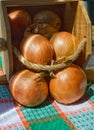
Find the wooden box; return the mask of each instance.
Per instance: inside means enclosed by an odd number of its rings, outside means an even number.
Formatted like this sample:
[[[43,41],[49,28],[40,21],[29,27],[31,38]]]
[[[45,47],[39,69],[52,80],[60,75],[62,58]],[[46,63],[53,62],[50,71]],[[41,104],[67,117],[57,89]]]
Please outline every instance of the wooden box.
[[[83,66],[87,59],[88,55],[92,53],[91,38],[91,23],[84,5],[84,2],[79,0],[39,0],[41,1],[35,0],[14,0],[16,1],[10,0],[0,0],[0,31],[1,45],[5,40],[5,42],[7,49],[2,52],[3,70],[4,74],[5,75],[0,78],[0,81],[3,83],[8,82],[11,77],[12,76],[15,69],[14,59],[13,54],[12,44],[13,42],[11,36],[10,22],[9,21],[8,14],[10,10],[18,8],[26,10],[33,16],[34,16],[34,14],[42,9],[48,9],[53,11],[57,13],[60,17],[62,21],[62,27],[61,31],[66,31],[70,32],[76,36],[79,40],[82,40],[85,36],[87,41],[87,42],[83,50],[78,59],[78,63],[77,64],[81,65],[83,68]]]

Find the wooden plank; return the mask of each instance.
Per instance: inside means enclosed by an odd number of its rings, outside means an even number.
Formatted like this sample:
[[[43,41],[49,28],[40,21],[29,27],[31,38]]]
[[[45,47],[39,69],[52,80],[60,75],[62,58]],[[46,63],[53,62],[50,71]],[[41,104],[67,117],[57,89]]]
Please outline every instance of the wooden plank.
[[[7,75],[3,75],[1,76],[0,77],[0,85],[3,84],[3,85],[8,84],[8,82],[6,76]]]
[[[1,1],[5,7],[6,7],[12,6],[11,7],[15,6],[13,7],[18,6],[34,6],[47,5],[57,5],[60,4],[58,5],[67,3],[72,2],[77,2],[81,0],[16,0],[14,4],[14,1],[12,0],[1,0]]]
[[[88,15],[84,5],[83,1],[79,1],[79,3],[77,9],[76,16],[73,29],[73,34],[75,34],[79,39],[80,40],[84,37],[88,38],[87,39],[87,42],[85,47],[77,60],[77,64],[81,65],[79,66],[84,66],[82,65],[86,62],[88,55],[90,55],[92,52],[92,48],[91,33],[91,22]]]
[[[92,25],[92,40],[94,44],[94,25]]]

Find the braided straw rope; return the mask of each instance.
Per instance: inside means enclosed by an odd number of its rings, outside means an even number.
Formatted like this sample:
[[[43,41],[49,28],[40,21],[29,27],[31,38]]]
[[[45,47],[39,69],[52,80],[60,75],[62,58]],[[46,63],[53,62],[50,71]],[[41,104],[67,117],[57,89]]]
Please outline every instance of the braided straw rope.
[[[83,48],[86,42],[86,38],[83,38],[78,47],[74,54],[68,57],[67,56],[64,60],[63,59],[61,63],[57,64],[52,64],[54,63],[53,61],[51,65],[43,65],[32,63],[26,60],[20,53],[17,49],[17,48],[13,46],[13,51],[14,53],[17,57],[19,61],[27,67],[27,68],[32,69],[36,71],[40,71],[38,72],[43,71],[50,72],[56,70],[58,70],[64,68],[69,65],[74,61],[76,60]]]

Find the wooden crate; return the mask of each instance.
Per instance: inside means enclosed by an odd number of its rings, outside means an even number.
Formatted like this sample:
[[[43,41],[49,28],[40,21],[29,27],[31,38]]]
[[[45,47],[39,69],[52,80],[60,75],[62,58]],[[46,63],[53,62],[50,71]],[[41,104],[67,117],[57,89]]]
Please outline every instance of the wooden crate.
[[[42,0],[38,1],[39,0],[14,0],[16,1],[10,0],[0,0],[0,37],[4,39],[5,39],[6,43],[5,42],[7,49],[3,54],[3,68],[4,74],[6,77],[8,82],[9,80],[13,74],[15,69],[14,59],[13,55],[12,42],[10,25],[8,17],[8,14],[10,10],[18,8],[23,9],[24,9],[30,12],[31,16],[34,16],[34,14],[42,9],[48,9],[53,11],[57,13],[60,17],[62,21],[62,27],[61,31],[66,31],[70,32],[76,36],[79,40],[82,40],[85,36],[87,40],[86,46],[84,48],[77,61],[77,64],[81,65],[83,68],[83,66],[87,59],[88,55],[92,53],[91,40],[91,23],[84,5],[83,1],[75,0],[54,0],[45,0],[47,1]],[[4,81],[5,83],[5,80]]]

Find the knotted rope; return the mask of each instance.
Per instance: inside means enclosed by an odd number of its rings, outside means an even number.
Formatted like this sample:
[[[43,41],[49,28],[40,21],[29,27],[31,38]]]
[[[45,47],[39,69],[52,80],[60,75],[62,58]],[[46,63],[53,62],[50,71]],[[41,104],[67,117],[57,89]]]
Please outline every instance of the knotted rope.
[[[79,45],[77,49],[74,53],[74,54],[68,57],[62,58],[61,59],[61,63],[55,64],[55,60],[54,62],[53,59],[51,65],[43,65],[32,63],[26,60],[17,49],[17,48],[13,46],[13,51],[14,53],[17,57],[19,61],[27,67],[27,68],[32,69],[38,72],[44,71],[47,72],[51,72],[57,70],[62,69],[69,65],[77,59],[80,53],[84,47],[84,46],[86,42],[86,38],[83,38]]]

